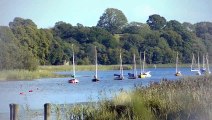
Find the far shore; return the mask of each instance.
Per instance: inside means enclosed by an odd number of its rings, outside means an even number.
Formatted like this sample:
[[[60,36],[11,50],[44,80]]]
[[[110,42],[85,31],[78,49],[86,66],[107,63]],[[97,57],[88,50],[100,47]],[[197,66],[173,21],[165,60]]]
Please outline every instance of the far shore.
[[[42,78],[49,78],[68,77],[64,75],[59,75],[54,73],[54,72],[65,71],[72,71],[72,65],[55,65],[57,66],[51,65],[46,65],[44,66],[39,66],[37,70],[33,71],[23,70],[4,70],[0,71],[0,81],[8,81],[25,80],[32,80]],[[90,71],[95,70],[95,66],[93,65],[76,65],[76,71]],[[175,64],[148,64],[147,63],[146,68],[164,68],[175,67]],[[117,70],[119,69],[119,65],[98,65],[98,70]],[[130,64],[126,65],[123,65],[123,69],[126,70],[132,69],[132,65],[128,65]],[[190,64],[183,64],[179,66],[182,67],[190,67]],[[141,68],[139,67],[141,66],[137,66],[137,69]]]

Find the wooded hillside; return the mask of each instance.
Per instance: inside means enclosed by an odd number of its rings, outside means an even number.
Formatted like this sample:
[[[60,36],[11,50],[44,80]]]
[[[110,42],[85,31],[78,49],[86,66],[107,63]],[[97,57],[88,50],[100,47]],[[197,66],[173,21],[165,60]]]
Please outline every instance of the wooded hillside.
[[[192,53],[197,54],[199,52],[201,56],[208,52],[210,57],[212,57],[212,22],[202,22],[194,24],[188,23],[181,23],[175,20],[168,21],[162,16],[156,14],[150,15],[147,19],[146,23],[134,22],[128,23],[127,18],[120,10],[113,8],[107,8],[100,18],[96,26],[90,27],[84,26],[79,23],[75,26],[61,21],[57,22],[52,28],[40,29],[32,20],[16,17],[13,21],[9,23],[9,27],[5,26],[0,26],[0,69],[24,69],[35,70],[37,65],[56,65],[63,64],[64,60],[69,61],[72,59],[72,52],[71,45],[74,44],[74,49],[76,57],[76,64],[94,64],[94,46],[97,46],[98,54],[98,63],[106,65],[109,64],[119,64],[119,53],[121,48],[123,56],[123,64],[128,64],[132,63],[132,56],[134,52],[137,56],[136,60],[139,60],[139,52],[146,51],[146,60],[148,64],[169,63],[174,63],[177,51],[179,54],[179,59],[181,63],[191,63]]]

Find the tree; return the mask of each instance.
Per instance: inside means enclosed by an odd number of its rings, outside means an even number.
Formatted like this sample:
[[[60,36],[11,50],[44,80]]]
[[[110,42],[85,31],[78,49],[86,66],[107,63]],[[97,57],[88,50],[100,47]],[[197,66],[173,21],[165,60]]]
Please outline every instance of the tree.
[[[19,41],[20,45],[26,49],[31,52],[34,57],[40,61],[38,62],[42,65],[46,64],[48,58],[47,55],[49,54],[49,50],[53,39],[53,36],[50,30],[44,29],[37,29],[37,27],[35,23],[32,20],[28,19],[19,18],[15,18],[12,23],[11,21],[9,24],[9,25],[12,31],[15,36]]]
[[[37,61],[34,57],[31,52],[25,49],[26,48],[20,45],[18,40],[15,37],[11,30],[7,27],[1,27],[0,25],[0,70],[7,69],[23,69],[34,70],[36,69],[38,65]]]
[[[132,22],[128,24],[124,27],[122,34],[123,33],[138,34],[143,33],[141,32],[146,31],[150,30],[149,26],[146,24],[141,23],[137,22]]]
[[[147,24],[149,25],[152,30],[159,30],[164,28],[166,24],[166,19],[163,17],[159,15],[155,14],[148,17],[150,18],[147,20]]]
[[[120,33],[121,30],[124,26],[128,22],[126,17],[125,16],[122,12],[122,11],[119,10],[114,8],[107,8],[103,14],[100,18],[100,20],[98,22],[97,27],[105,28],[107,30],[113,34],[118,33]]]

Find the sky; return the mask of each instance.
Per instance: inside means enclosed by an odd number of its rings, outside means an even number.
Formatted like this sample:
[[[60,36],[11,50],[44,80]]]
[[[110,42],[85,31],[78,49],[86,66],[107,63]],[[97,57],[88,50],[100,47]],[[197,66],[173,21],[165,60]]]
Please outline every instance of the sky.
[[[13,21],[14,17],[20,17],[26,19],[30,19],[40,28],[50,28],[54,26],[56,22],[62,21],[74,25],[78,23],[82,24],[85,26],[96,26],[99,19],[107,8],[115,8],[121,10],[127,18],[129,22],[135,21],[136,22],[146,23],[146,21],[150,15],[157,14],[164,17],[167,21],[172,20],[176,20],[182,23],[187,22],[194,24],[194,23],[207,21],[212,22],[212,0],[0,0],[0,26],[8,26],[9,22]]]

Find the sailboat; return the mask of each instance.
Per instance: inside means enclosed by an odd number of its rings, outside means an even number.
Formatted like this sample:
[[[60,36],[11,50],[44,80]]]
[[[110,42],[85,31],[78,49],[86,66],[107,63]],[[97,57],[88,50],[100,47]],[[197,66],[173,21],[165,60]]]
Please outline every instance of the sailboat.
[[[97,74],[97,64],[98,66],[97,59],[97,54],[96,45],[95,48],[95,74],[93,80],[92,78],[92,82],[98,82],[99,80]]]
[[[176,71],[175,76],[182,76],[181,72],[179,71],[178,70],[178,58],[179,60],[178,56],[178,52],[177,51],[176,64]]]
[[[73,65],[73,75],[72,76],[73,78],[68,81],[70,83],[78,83],[80,81],[74,77],[77,77],[75,75],[75,66],[74,55],[74,51],[73,44],[72,44],[73,58],[73,62],[72,60],[73,64],[72,67]]]
[[[145,55],[145,50],[144,53],[144,58],[142,63],[140,75],[139,73],[138,78],[142,78],[151,77],[150,71],[145,72],[145,62],[146,64]],[[141,51],[140,53],[140,65],[141,63]]]
[[[201,74],[205,74],[206,73],[206,69],[205,62],[206,56],[203,55],[202,68],[200,70]]]
[[[211,74],[210,68],[209,66],[209,62],[208,58],[209,60],[208,56],[208,52],[206,55],[206,60],[207,70],[207,74]]]
[[[128,73],[128,79],[136,79],[137,77],[136,64],[135,58],[135,54],[133,54],[133,73]]]
[[[123,80],[124,78],[123,73],[123,69],[122,62],[121,49],[120,52],[120,56],[119,54],[120,60],[120,73],[118,74],[114,74],[114,76],[117,76],[113,79],[116,80]]]
[[[192,58],[191,71],[194,72],[198,72],[195,74],[200,75],[201,75],[200,69],[199,56],[199,52],[198,55],[198,61],[196,65],[196,61],[194,55],[195,54],[192,54]]]

